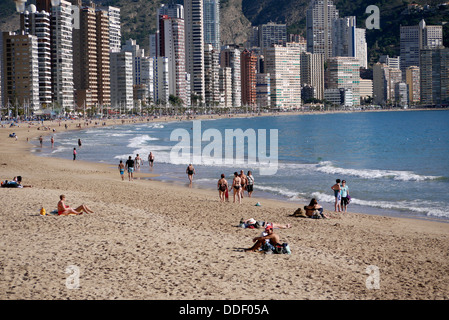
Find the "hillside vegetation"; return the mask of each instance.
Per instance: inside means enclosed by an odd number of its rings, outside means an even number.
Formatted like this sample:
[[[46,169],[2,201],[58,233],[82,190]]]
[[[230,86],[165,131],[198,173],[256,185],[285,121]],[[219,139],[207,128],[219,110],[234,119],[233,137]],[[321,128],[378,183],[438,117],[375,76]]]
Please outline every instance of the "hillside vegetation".
[[[380,10],[380,30],[367,30],[367,39],[369,51],[370,63],[377,61],[379,55],[386,54],[393,56],[399,55],[399,35],[400,25],[417,25],[422,18],[430,25],[449,21],[449,6],[443,6],[436,10],[436,5],[446,1],[422,0],[334,0],[336,5],[340,12],[340,16],[357,16],[358,26],[364,28],[366,18],[370,15],[365,13],[367,5],[377,5]],[[306,22],[305,13],[311,0],[221,0],[221,10],[220,14],[222,43],[227,44],[233,43],[242,44],[246,41],[252,25],[257,25],[268,22],[287,23],[290,32],[305,35]],[[161,3],[173,2],[183,4],[182,0],[171,1],[167,0],[94,0],[96,4],[111,5],[121,8],[122,39],[123,43],[130,38],[136,39],[142,47],[147,48],[149,43],[148,35],[156,30],[156,17],[157,9]],[[19,20],[15,10],[14,0],[1,0],[0,7],[0,31],[18,30]],[[416,3],[422,5],[428,4],[432,6],[431,10],[416,11],[405,14],[409,3]],[[449,24],[444,25],[445,45],[449,47]]]

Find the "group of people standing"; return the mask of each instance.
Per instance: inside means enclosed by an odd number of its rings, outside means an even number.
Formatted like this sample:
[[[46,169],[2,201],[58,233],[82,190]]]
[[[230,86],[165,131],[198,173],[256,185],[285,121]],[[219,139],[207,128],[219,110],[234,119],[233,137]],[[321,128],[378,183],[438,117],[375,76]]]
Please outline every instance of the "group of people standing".
[[[122,160],[120,160],[118,167],[122,180],[124,180],[124,175],[126,169],[128,173],[128,178],[131,182],[134,178],[134,172],[135,170],[139,170],[142,164],[143,164],[143,160],[138,153],[134,159],[133,160],[131,155],[128,159],[124,164]],[[152,152],[150,152],[148,156],[148,160],[150,168],[152,168],[154,164],[154,160],[155,158]]]
[[[252,193],[254,189],[254,178],[251,171],[248,171],[246,175],[242,169],[239,174],[238,172],[234,172],[234,177],[231,186],[229,186],[227,181],[225,178],[225,174],[221,174],[221,178],[218,181],[217,185],[219,193],[220,200],[221,202],[228,201],[228,191],[233,190],[233,202],[235,203],[237,199],[240,205],[242,199],[244,195],[244,191],[248,191],[248,197],[251,197]]]
[[[336,179],[336,183],[330,188],[334,191],[335,201],[335,212],[346,212],[347,210],[347,206],[350,202],[349,189],[347,185],[345,180]]]

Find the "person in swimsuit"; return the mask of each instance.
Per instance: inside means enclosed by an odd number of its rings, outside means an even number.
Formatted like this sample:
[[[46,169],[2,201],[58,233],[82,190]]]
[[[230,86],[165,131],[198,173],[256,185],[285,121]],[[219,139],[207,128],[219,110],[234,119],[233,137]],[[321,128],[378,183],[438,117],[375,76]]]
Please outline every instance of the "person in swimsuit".
[[[60,195],[60,201],[59,201],[57,206],[58,210],[58,215],[67,215],[72,214],[79,215],[83,213],[84,212],[89,213],[93,213],[93,211],[85,205],[84,204],[75,209],[74,209],[69,206],[65,204],[65,195]]]
[[[82,145],[81,139],[78,139],[78,146],[81,147]]]
[[[226,179],[225,178],[225,174],[221,174],[221,179],[218,180],[218,184],[217,185],[219,193],[220,202],[224,202],[225,200],[225,195],[226,191],[228,188],[228,183]]]
[[[245,175],[243,170],[241,170],[239,175],[241,179],[241,190],[240,188],[241,198],[243,198],[244,194],[245,189],[246,191],[247,179],[246,175]]]
[[[128,172],[129,181],[133,180],[134,165],[134,161],[130,155],[129,158],[126,162],[125,168],[127,168]]]
[[[154,160],[154,156],[152,152],[151,151],[148,157],[148,159],[150,167],[153,167]]]
[[[254,178],[251,171],[248,171],[246,178],[247,178],[247,185],[246,189],[248,193],[248,196],[251,197],[253,191],[254,183]]]
[[[234,204],[236,201],[236,196],[238,197],[239,205],[241,202],[241,179],[238,174],[239,173],[235,172],[233,181],[232,186],[234,198]]]
[[[123,181],[124,179],[125,165],[124,165],[122,160],[121,159],[119,164],[118,167],[122,180]]]
[[[192,186],[193,176],[195,173],[196,175],[195,169],[192,164],[188,164],[190,165],[186,168],[186,173],[188,176],[190,184],[189,186],[191,187]]]
[[[138,153],[135,158],[135,163],[136,169],[140,169],[140,167],[142,160],[140,156],[139,155]]]
[[[290,224],[281,224],[272,222],[264,221],[258,221],[253,218],[249,218],[251,219],[242,220],[242,224],[243,222],[245,224],[245,228],[249,228],[252,226],[255,228],[259,228],[261,227],[266,228],[267,226],[271,226],[274,228],[284,229],[288,229],[292,227],[291,226]]]
[[[342,180],[338,179],[337,178],[336,183],[330,188],[334,191],[335,201],[335,212],[340,212],[341,210],[340,203],[341,199],[341,195],[340,190],[341,192],[340,181]]]

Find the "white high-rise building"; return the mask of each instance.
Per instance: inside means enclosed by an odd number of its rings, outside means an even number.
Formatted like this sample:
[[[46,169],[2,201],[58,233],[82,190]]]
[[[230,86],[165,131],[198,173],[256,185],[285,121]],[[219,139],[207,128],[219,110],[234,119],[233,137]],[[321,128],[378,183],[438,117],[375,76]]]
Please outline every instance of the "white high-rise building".
[[[128,39],[125,44],[124,46],[123,44],[121,51],[124,52],[130,52],[132,55],[133,64],[132,65],[133,81],[133,85],[135,85],[140,84],[141,74],[141,67],[140,58],[144,57],[145,55],[144,49],[141,49],[139,45],[136,42],[136,40],[130,39]]]
[[[159,57],[153,58],[153,65],[154,87],[154,101],[156,105],[166,107],[168,106],[170,93],[169,92],[169,62],[167,57]]]
[[[187,98],[186,87],[188,85],[185,80],[185,64],[186,60],[185,53],[185,46],[184,19],[178,18],[171,18],[165,15],[159,17],[159,35],[160,39],[159,46],[159,55],[168,58],[169,86],[169,94],[178,97],[183,100],[183,105],[186,105]]]
[[[100,9],[105,10],[106,10],[108,14],[109,22],[109,38],[110,52],[120,52],[121,50],[121,36],[120,13],[120,8],[111,6],[106,7]]]
[[[219,51],[211,44],[205,44],[205,101],[206,106],[214,106],[218,105],[220,101],[219,84],[219,68],[220,70]]]
[[[314,53],[324,54],[326,59],[332,56],[332,29],[334,21],[339,17],[339,13],[332,0],[312,0],[306,12],[306,27],[307,51]]]
[[[270,73],[271,106],[277,108],[300,108],[302,104],[301,97],[301,81],[300,77],[301,71],[300,65],[301,57],[301,48],[297,46],[290,46],[279,46],[275,45],[264,49],[265,65],[265,73]]]
[[[216,51],[220,49],[220,0],[204,0],[204,13],[203,17],[204,31],[204,44],[212,44]]]
[[[220,99],[220,106],[225,108],[229,108],[233,107],[232,90],[232,71],[230,67],[223,67],[225,68],[220,68],[219,73],[219,77]]]
[[[39,96],[40,104],[44,106],[50,105],[52,101],[51,74],[51,49],[50,45],[51,41],[50,34],[50,13],[43,10],[38,13],[34,5],[29,5],[29,11],[24,11],[21,15],[21,30],[28,34],[34,35],[37,37],[38,49],[39,80]]]
[[[133,107],[133,75],[132,68],[133,60],[132,53],[124,51],[125,52],[111,52],[110,58],[111,86],[111,106],[115,108],[120,108],[120,110],[131,110]]]
[[[366,37],[366,29],[362,28],[356,28],[355,31],[355,57],[358,58],[358,59],[360,63],[360,67],[362,67],[366,69],[368,68],[368,51]]]
[[[60,0],[60,4],[56,6],[51,6],[51,35],[52,67],[52,86],[53,102],[57,103],[64,109],[74,110],[74,99],[73,58],[72,35],[72,19],[71,8],[72,4],[68,1],[64,0]]]
[[[184,0],[185,26],[185,38],[186,42],[185,46],[186,56],[186,71],[191,75],[191,90],[193,94],[201,97],[203,101],[205,96],[204,79],[204,46],[203,11],[203,0]]]

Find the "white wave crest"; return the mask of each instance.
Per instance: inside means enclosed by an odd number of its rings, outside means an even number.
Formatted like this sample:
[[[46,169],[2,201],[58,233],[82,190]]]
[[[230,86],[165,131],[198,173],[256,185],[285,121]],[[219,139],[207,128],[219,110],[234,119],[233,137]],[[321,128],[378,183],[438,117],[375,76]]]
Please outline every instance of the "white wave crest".
[[[367,179],[382,179],[384,178],[402,181],[415,181],[434,180],[442,177],[439,176],[429,176],[421,175],[408,171],[383,170],[363,169],[347,169],[334,166],[332,162],[327,161],[321,162],[316,166],[316,171],[324,173],[333,175],[348,176],[355,176]]]

